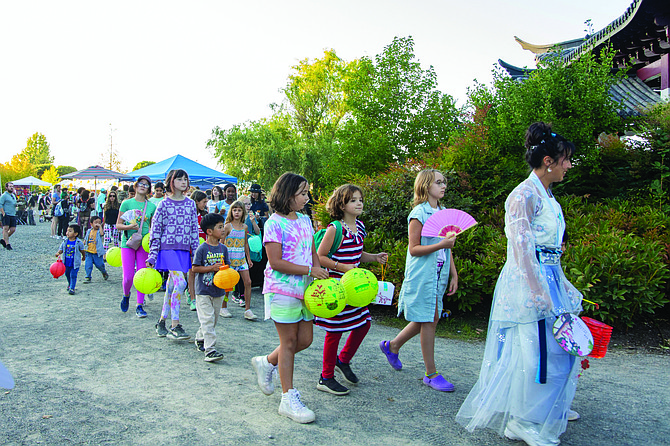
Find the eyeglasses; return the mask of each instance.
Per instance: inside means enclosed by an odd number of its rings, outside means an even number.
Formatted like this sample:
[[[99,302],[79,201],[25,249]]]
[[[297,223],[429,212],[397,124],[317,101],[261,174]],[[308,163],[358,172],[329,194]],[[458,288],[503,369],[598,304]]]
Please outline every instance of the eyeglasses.
[[[146,183],[138,183],[138,187],[143,187],[147,188],[151,186],[150,185]]]

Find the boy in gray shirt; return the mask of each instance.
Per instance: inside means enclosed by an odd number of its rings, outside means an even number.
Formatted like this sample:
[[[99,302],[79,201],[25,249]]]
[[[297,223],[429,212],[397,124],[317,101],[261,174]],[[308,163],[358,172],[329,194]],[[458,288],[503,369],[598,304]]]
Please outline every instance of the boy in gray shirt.
[[[223,234],[224,224],[223,215],[211,213],[204,216],[201,221],[201,228],[207,235],[207,240],[198,247],[195,254],[192,267],[195,277],[196,308],[200,326],[195,337],[196,349],[205,352],[205,362],[214,362],[223,359],[223,354],[216,351],[216,336],[215,327],[217,323],[219,311],[225,291],[215,286],[213,282],[213,277],[221,266],[230,264],[227,247],[219,242]]]

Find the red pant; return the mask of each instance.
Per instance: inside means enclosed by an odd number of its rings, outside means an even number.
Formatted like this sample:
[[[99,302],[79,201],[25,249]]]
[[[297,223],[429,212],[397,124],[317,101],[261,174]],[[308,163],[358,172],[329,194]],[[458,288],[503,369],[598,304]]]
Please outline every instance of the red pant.
[[[343,332],[326,332],[324,344],[322,377],[327,379],[334,378],[334,370],[338,357],[337,352],[340,340]],[[366,324],[351,331],[343,348],[339,356],[339,360],[343,363],[349,363],[355,354],[369,330],[371,325],[370,321],[366,321]]]

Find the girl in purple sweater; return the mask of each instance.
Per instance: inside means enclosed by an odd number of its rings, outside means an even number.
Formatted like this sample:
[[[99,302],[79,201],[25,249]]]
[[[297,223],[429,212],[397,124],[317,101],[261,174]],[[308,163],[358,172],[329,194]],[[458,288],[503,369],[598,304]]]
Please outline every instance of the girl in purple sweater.
[[[191,337],[185,333],[179,321],[180,299],[187,286],[187,282],[184,275],[190,270],[192,263],[192,257],[199,245],[198,234],[197,214],[195,202],[184,195],[190,184],[188,175],[183,169],[177,169],[169,172],[165,182],[166,191],[171,194],[159,203],[152,221],[150,236],[150,251],[147,261],[147,266],[162,270],[169,271],[169,275],[160,319],[156,325],[156,331],[159,337],[167,337],[177,340],[185,340]],[[165,321],[171,313],[171,328],[167,329]]]

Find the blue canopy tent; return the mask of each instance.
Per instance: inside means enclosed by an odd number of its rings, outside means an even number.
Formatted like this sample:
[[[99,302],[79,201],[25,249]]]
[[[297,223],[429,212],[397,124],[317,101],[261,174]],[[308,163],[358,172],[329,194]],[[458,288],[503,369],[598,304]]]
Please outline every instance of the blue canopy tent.
[[[139,176],[146,175],[153,181],[163,181],[171,170],[176,169],[183,169],[188,173],[191,185],[205,187],[223,183],[230,183],[237,184],[237,178],[218,171],[191,160],[181,155],[175,155],[175,156],[126,174],[136,180]]]

